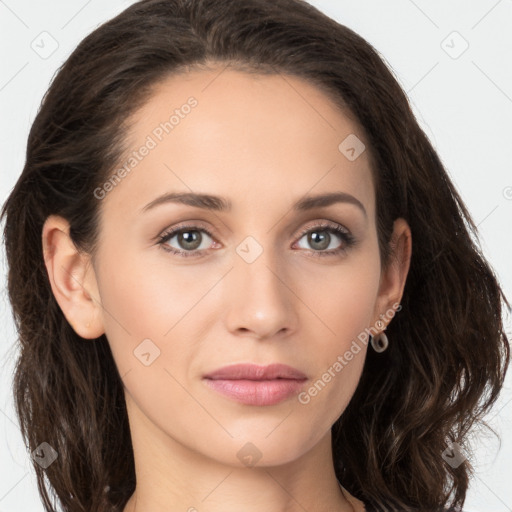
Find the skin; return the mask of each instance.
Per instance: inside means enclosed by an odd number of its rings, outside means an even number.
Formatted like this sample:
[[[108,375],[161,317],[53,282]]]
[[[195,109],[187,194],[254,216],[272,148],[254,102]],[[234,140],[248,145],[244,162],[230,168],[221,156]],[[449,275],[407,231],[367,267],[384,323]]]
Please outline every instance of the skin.
[[[42,232],[45,260],[53,292],[66,318],[86,344],[105,333],[124,384],[135,458],[137,487],[123,512],[167,511],[229,512],[251,503],[252,510],[285,511],[363,510],[363,504],[338,487],[331,452],[331,426],[344,411],[359,382],[367,345],[305,405],[294,396],[272,406],[244,405],[207,388],[202,375],[231,363],[285,363],[302,371],[309,377],[303,388],[308,390],[350,347],[353,340],[401,300],[411,256],[411,231],[403,218],[395,221],[392,240],[393,262],[385,272],[378,251],[374,192],[368,150],[351,162],[337,147],[351,133],[366,144],[361,128],[341,112],[322,91],[299,78],[283,75],[262,76],[219,67],[209,70],[196,70],[164,80],[134,118],[128,139],[131,151],[139,148],[158,125],[193,95],[199,103],[101,202],[100,244],[94,257],[78,252],[70,239],[66,219],[49,216]],[[166,252],[154,237],[184,221],[212,231],[213,238],[200,230],[202,257],[184,257]],[[193,192],[224,196],[232,202],[232,211],[213,211],[168,202],[141,213],[143,207],[165,192]],[[345,241],[332,231],[328,249],[319,248],[301,230],[316,227],[321,220],[346,227],[357,241],[340,254],[318,257],[318,252],[346,246]],[[361,202],[366,212],[347,201],[296,213],[291,206],[304,195],[343,191]],[[148,337],[161,353],[148,367],[133,352]],[[236,250],[249,235],[256,240],[263,252],[250,264]],[[252,468],[236,455],[249,442],[260,458]],[[181,251],[188,250],[176,235],[165,244]],[[256,248],[245,246],[252,255]]]

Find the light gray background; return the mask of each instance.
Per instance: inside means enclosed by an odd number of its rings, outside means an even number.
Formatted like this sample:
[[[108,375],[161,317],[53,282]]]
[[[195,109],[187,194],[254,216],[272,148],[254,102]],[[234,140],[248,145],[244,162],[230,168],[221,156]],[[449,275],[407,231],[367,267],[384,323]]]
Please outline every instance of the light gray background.
[[[512,196],[512,0],[449,1],[397,0],[382,2],[375,0],[311,0],[312,4],[366,38],[385,59],[408,94],[420,123],[435,146],[479,227],[482,248],[501,281],[508,297],[512,299],[512,244],[511,240]],[[86,34],[133,2],[118,0],[56,0],[41,2],[33,0],[0,0],[0,156],[0,202],[4,202],[23,167],[26,139],[41,99],[57,69]],[[5,288],[6,264],[2,248],[2,299],[0,303],[2,334],[0,345],[0,512],[37,512],[42,510],[28,454],[21,440],[11,398],[11,383],[16,353],[14,328]],[[512,512],[511,459],[512,375],[509,375],[499,402],[487,419],[502,437],[501,445],[491,436],[478,437],[476,456],[471,461],[478,467],[464,508],[469,512]],[[509,319],[506,332],[511,332]]]

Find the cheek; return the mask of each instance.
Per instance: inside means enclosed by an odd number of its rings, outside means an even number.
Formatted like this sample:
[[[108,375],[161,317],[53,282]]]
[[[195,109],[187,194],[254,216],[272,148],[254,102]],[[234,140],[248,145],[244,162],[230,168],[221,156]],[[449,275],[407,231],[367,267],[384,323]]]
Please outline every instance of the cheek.
[[[109,253],[105,249],[100,272],[99,286],[103,310],[104,329],[121,376],[136,365],[138,367],[141,363],[138,351],[142,349],[144,354],[150,352],[150,358],[156,361],[164,355],[164,342],[171,337],[173,327],[185,313],[180,283],[166,282],[162,274],[140,259],[131,256],[126,252],[119,254]]]
[[[341,415],[347,406],[357,387],[365,361],[368,339],[365,329],[368,329],[375,298],[375,287],[369,283],[365,286],[353,276],[345,281],[347,288],[332,287],[331,299],[336,298],[335,303],[328,301],[324,303],[320,300],[315,303],[321,313],[322,320],[331,330],[321,329],[326,335],[316,337],[314,351],[308,348],[311,357],[313,376],[308,386],[298,397],[299,402],[303,407],[318,431],[322,431],[331,426]]]
[[[104,260],[104,269],[111,268],[115,269],[113,273],[102,272],[100,290],[104,311],[105,330],[116,365],[132,404],[136,404],[134,411],[141,411],[164,429],[181,423],[176,419],[186,412],[183,424],[190,424],[194,415],[200,415],[204,412],[191,397],[187,390],[186,373],[196,350],[190,330],[194,322],[194,306],[208,288],[193,279],[192,266],[186,273],[177,268],[171,273],[169,265],[155,265],[126,254],[120,259]],[[186,430],[179,435],[186,436]]]
[[[121,377],[134,369],[146,371],[145,363],[150,363],[149,368],[158,368],[164,381],[169,379],[168,371],[181,381],[199,349],[197,345],[201,342],[202,336],[198,335],[198,331],[207,334],[210,318],[217,318],[214,302],[208,293],[227,269],[201,267],[194,265],[177,265],[168,259],[163,250],[152,254],[130,252],[126,250],[103,252],[103,265],[99,273],[99,286],[103,309],[104,329]],[[154,387],[162,387],[155,376]],[[145,382],[149,386],[154,373]]]
[[[322,353],[331,355],[341,351],[371,323],[378,294],[380,278],[380,261],[376,252],[367,250],[358,252],[356,256],[350,257],[340,264],[329,269],[323,268],[313,271],[304,269],[296,283],[299,294],[315,315],[309,315],[308,323],[314,322],[314,316],[325,325],[319,324],[325,334],[325,347]]]
[[[315,336],[315,349],[312,360],[314,364],[314,378],[299,400],[304,406],[309,407],[312,415],[319,410],[327,411],[323,421],[334,422],[346,407],[356,388],[364,365],[368,341],[367,330],[371,325],[374,308],[378,292],[380,275],[380,264],[378,256],[375,252],[367,251],[339,266],[328,275],[323,268],[322,274],[305,274],[309,277],[301,281],[301,297],[307,297],[315,316],[311,315],[305,327],[309,332],[314,333],[313,324],[317,325],[323,334]]]
[[[124,328],[125,336],[127,331],[145,337],[152,335],[159,337],[164,336],[192,305],[193,298],[198,301],[193,288],[200,288],[204,291],[204,287],[198,286],[191,269],[179,268],[172,269],[172,264],[165,262],[165,257],[159,256],[159,261],[155,262],[155,258],[142,254],[131,254],[127,251],[120,251],[122,255],[103,258],[104,266],[101,276],[100,294],[105,311],[105,321],[109,330],[116,331],[120,326]]]

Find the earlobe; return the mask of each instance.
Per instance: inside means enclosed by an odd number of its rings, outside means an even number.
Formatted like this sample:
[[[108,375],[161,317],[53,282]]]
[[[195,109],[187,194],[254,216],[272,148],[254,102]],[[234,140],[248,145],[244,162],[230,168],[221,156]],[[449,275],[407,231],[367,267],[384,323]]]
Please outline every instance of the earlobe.
[[[79,251],[74,244],[69,235],[69,224],[67,220],[59,216],[52,215],[46,219],[42,232],[42,241],[44,260],[53,294],[67,320],[78,335],[87,339],[96,339],[104,333],[102,318],[102,310],[95,273],[91,263],[90,256]]]

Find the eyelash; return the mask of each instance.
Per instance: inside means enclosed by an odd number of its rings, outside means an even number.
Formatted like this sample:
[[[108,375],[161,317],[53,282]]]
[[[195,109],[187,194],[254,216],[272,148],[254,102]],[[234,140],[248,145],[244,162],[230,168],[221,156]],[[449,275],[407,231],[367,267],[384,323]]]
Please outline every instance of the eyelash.
[[[323,231],[333,233],[339,236],[346,246],[336,249],[317,251],[311,250],[315,257],[336,256],[345,252],[354,245],[356,241],[353,235],[346,231],[341,225],[322,222],[317,225],[307,228],[300,233],[298,240],[308,233],[316,231]],[[214,235],[207,229],[196,225],[182,225],[163,233],[157,237],[159,245],[167,252],[184,257],[203,257],[198,255],[201,251],[196,250],[192,251],[181,251],[165,245],[175,235],[182,232],[193,231],[203,232],[213,239]]]

